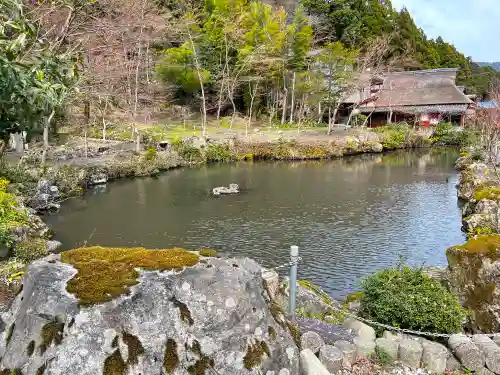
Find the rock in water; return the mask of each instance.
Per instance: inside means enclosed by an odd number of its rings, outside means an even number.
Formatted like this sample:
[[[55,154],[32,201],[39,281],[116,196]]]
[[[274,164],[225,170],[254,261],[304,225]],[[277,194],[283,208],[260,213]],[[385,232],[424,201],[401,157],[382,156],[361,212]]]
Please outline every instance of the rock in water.
[[[137,284],[130,287],[130,293],[118,296],[107,302],[81,306],[75,296],[67,292],[67,283],[78,273],[72,265],[62,263],[60,255],[53,254],[30,265],[26,272],[23,289],[7,312],[2,314],[6,333],[0,337],[0,373],[22,369],[23,375],[34,375],[43,372],[43,375],[149,374],[203,374],[211,368],[219,375],[242,375],[254,373],[299,374],[299,351],[283,321],[283,314],[275,308],[269,308],[269,301],[262,285],[261,268],[252,259],[238,259],[238,267],[233,267],[234,259],[210,258],[191,267],[176,271],[140,271],[137,275]]]

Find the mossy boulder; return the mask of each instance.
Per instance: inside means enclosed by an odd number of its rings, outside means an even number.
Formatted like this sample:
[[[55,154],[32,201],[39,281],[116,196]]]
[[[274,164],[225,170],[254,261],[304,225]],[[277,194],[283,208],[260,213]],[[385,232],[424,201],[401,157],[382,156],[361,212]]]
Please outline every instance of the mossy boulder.
[[[461,173],[460,180],[458,188],[458,197],[464,200],[469,201],[475,199],[475,193],[478,188],[482,188],[487,187],[491,182],[493,175],[490,167],[483,163],[472,163],[464,169]]]
[[[260,373],[299,373],[299,352],[283,313],[274,311],[263,284],[260,265],[249,259],[229,259],[209,257],[198,263],[198,253],[182,250],[113,249],[94,247],[78,249],[60,254],[53,254],[30,264],[25,273],[23,290],[16,298],[12,306],[2,317],[8,334],[0,335],[0,370],[21,368],[24,375],[34,375],[44,365],[44,375],[84,375],[173,374],[206,375],[212,372],[222,375],[240,375]]]
[[[500,331],[500,235],[478,235],[468,240],[465,244],[451,247],[446,251],[449,267],[449,280],[451,289],[459,295],[463,305],[471,311],[471,328],[477,331],[489,333]]]

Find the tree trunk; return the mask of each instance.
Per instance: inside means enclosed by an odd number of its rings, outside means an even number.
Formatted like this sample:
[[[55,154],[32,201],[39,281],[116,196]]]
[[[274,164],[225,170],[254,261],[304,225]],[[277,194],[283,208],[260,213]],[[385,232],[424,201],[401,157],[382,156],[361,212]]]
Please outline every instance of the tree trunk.
[[[136,153],[140,153],[141,151],[141,139],[139,131],[136,131],[136,150],[135,148]]]
[[[188,35],[192,49],[195,66],[196,71],[200,86],[201,91],[202,105],[202,138],[206,143],[207,135],[206,129],[207,117],[206,100],[204,87],[203,78],[201,74],[201,66],[199,62],[198,56],[195,44],[190,31],[188,31]]]
[[[281,124],[284,125],[286,121],[286,119],[287,99],[288,91],[286,87],[286,76],[284,72],[283,77],[283,96],[282,113]]]
[[[106,125],[107,125],[105,120],[103,116],[102,120],[103,126],[102,133],[103,141],[106,141]]]
[[[41,164],[45,164],[46,160],[46,156],[49,148],[49,130],[50,124],[54,115],[55,115],[55,111],[53,109],[47,120],[44,126],[43,133],[43,149],[41,161]]]
[[[258,83],[257,81],[253,90],[252,89],[252,84],[250,80],[249,84],[249,88],[251,99],[249,111],[249,115],[246,128],[245,131],[247,138],[248,136],[248,130],[251,125],[253,109],[254,100],[258,89]]]
[[[291,101],[291,106],[289,122],[290,126],[293,124],[293,118],[295,102],[295,86],[296,74],[297,73],[293,72],[292,84]]]
[[[0,141],[0,159],[3,158],[3,157],[5,153],[7,148],[8,140],[3,139],[3,140]]]

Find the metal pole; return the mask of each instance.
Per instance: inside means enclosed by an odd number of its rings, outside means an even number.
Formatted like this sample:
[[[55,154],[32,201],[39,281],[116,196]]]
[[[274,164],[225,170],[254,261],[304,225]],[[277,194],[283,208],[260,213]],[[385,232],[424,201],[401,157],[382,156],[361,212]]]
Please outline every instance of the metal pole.
[[[296,299],[297,287],[296,289],[297,281],[297,264],[296,262],[298,258],[299,252],[298,246],[291,246],[290,250],[291,262],[293,262],[290,268],[289,292],[289,312],[292,317],[294,316],[296,308]]]

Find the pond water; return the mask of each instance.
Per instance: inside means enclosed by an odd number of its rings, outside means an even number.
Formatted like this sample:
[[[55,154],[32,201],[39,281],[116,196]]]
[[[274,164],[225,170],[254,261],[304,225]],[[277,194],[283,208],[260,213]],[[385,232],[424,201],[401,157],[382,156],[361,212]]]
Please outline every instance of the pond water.
[[[326,162],[247,163],[210,165],[199,168],[173,170],[154,178],[117,181],[91,191],[82,198],[66,201],[59,213],[45,218],[56,231],[56,238],[62,242],[64,249],[95,244],[106,246],[142,246],[150,248],[184,247],[189,249],[214,248],[224,255],[252,257],[265,266],[276,266],[289,260],[289,245],[298,245],[303,259],[299,266],[299,278],[306,278],[318,284],[335,297],[340,298],[357,289],[362,278],[378,269],[397,264],[401,257],[414,266],[446,265],[446,247],[463,242],[464,236],[460,229],[461,216],[456,193],[458,174],[452,167],[459,154],[454,150],[444,149],[357,156]],[[210,190],[217,186],[226,186],[231,183],[238,183],[243,191],[237,195],[213,197]]]

